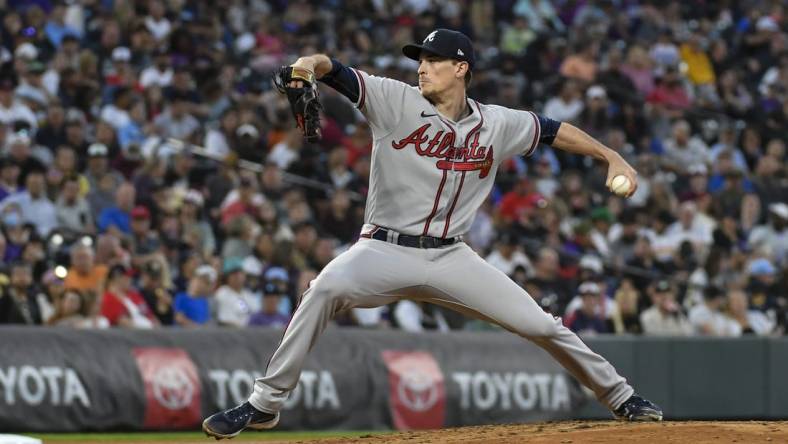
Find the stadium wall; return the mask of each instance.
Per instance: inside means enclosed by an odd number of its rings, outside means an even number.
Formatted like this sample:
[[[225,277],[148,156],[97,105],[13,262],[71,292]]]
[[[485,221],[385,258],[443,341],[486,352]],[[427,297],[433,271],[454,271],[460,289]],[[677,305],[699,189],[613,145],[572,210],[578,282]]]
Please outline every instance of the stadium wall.
[[[115,430],[167,430],[196,428],[205,416],[243,401],[251,390],[253,378],[260,376],[282,333],[263,329],[230,330],[222,329],[133,331],[85,331],[49,328],[4,327],[0,329],[0,432]],[[349,329],[329,329],[309,356],[298,385],[286,406],[280,429],[413,429],[478,424],[539,421],[572,418],[611,418],[605,410],[541,349],[508,333],[407,334],[402,332]],[[662,406],[668,418],[788,418],[788,386],[782,382],[788,371],[788,339],[746,339],[724,340],[616,337],[586,339],[590,346],[611,360],[639,391]]]

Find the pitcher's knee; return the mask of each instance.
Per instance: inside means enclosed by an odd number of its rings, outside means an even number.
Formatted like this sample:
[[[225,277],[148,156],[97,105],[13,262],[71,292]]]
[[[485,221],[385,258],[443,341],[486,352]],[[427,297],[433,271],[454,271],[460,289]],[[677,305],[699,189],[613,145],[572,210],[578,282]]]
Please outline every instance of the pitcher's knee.
[[[537,320],[528,322],[519,329],[520,335],[530,338],[536,339],[540,338],[553,337],[557,335],[559,330],[562,326],[560,318],[554,317],[550,315],[543,316],[539,316]]]
[[[335,273],[322,273],[315,279],[305,295],[305,297],[312,298],[319,301],[329,302],[333,302],[348,295],[351,289],[352,283]]]

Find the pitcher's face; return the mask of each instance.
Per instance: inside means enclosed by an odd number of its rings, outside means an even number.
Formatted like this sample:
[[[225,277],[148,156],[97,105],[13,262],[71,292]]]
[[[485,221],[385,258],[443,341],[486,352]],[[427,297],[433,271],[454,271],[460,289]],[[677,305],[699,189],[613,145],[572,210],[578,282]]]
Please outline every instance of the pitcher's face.
[[[464,76],[468,69],[468,62],[459,62],[432,54],[428,53],[424,53],[420,58],[418,71],[420,91],[425,98],[432,101],[451,88],[456,86],[456,82],[464,83]]]

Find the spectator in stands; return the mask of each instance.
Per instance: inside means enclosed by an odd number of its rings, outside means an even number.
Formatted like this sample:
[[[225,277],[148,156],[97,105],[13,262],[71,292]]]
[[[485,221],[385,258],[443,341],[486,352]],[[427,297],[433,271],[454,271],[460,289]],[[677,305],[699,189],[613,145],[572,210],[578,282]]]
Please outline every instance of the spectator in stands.
[[[632,309],[631,299],[644,294],[654,277],[668,275],[689,285],[683,306],[691,307],[705,285],[744,289],[750,309],[761,311],[781,328],[785,324],[786,206],[785,99],[788,59],[784,54],[787,30],[775,6],[754,4],[743,9],[732,2],[713,2],[713,9],[675,2],[663,9],[643,1],[623,10],[606,4],[525,0],[502,2],[461,2],[441,19],[444,2],[420,2],[417,10],[402,9],[393,23],[389,12],[363,13],[351,2],[314,2],[307,8],[297,1],[269,10],[239,3],[222,12],[220,1],[177,11],[174,3],[157,0],[135,9],[108,2],[76,2],[27,12],[28,2],[6,2],[0,59],[0,207],[10,194],[23,195],[29,171],[45,171],[44,194],[54,203],[56,219],[44,225],[13,201],[0,215],[4,230],[0,239],[0,270],[22,257],[34,264],[34,276],[64,261],[56,247],[41,254],[41,230],[65,234],[63,247],[83,245],[101,213],[115,206],[115,195],[125,180],[133,181],[137,193],[126,213],[138,205],[150,211],[147,234],[160,240],[157,248],[141,248],[119,229],[95,240],[97,265],[129,264],[140,270],[148,258],[145,249],[161,251],[175,267],[174,284],[184,290],[199,264],[253,254],[261,269],[287,267],[289,289],[332,258],[338,242],[346,247],[358,236],[369,179],[371,137],[361,116],[341,94],[323,94],[325,138],[318,144],[306,144],[293,123],[288,103],[262,74],[298,56],[288,51],[321,42],[366,71],[414,83],[412,66],[378,57],[440,25],[476,35],[478,65],[469,96],[483,103],[502,103],[570,122],[577,120],[638,167],[638,192],[626,201],[609,195],[596,165],[537,146],[531,158],[514,158],[502,165],[488,204],[482,207],[466,240],[483,258],[495,253],[494,241],[502,231],[516,233],[533,264],[534,279],[526,278],[526,266],[514,267],[513,278],[552,311],[572,296],[576,284],[596,278],[574,273],[575,253],[605,257],[611,270],[623,269],[598,282],[605,294],[622,296],[617,306]],[[220,163],[187,155],[169,156],[162,135],[197,141],[226,161]],[[283,18],[306,16],[305,10],[328,26],[302,26],[295,34],[276,31]],[[361,40],[330,24],[349,14],[369,25]],[[268,160],[259,176],[243,171],[237,159]],[[539,249],[552,249],[561,259],[556,268],[540,262]],[[303,184],[316,181],[345,187],[332,193]],[[386,310],[372,314],[368,325],[386,326]],[[84,292],[86,313],[96,313],[95,294]],[[627,311],[620,324],[635,325],[640,312]],[[606,231],[602,208],[617,222]],[[236,227],[228,237],[226,227],[240,217],[248,219]],[[19,37],[30,26],[40,31],[34,37]],[[302,230],[294,248],[292,226]],[[75,283],[73,263],[65,281]]]
[[[533,278],[529,280],[527,289],[533,298],[546,310],[554,314],[559,315],[565,312],[566,307],[572,295],[568,289],[568,282],[560,276],[560,263],[558,254],[553,248],[545,247],[538,252],[534,268],[534,274]]]
[[[41,308],[36,297],[36,292],[33,286],[32,270],[29,264],[22,262],[14,262],[10,268],[10,279],[9,283],[0,294],[0,324],[17,324],[38,325],[42,324]]]
[[[56,203],[56,214],[58,226],[73,233],[77,233],[82,232],[91,234],[95,232],[95,228],[92,213],[89,205],[86,199],[81,195],[80,188],[80,179],[78,175],[71,173],[63,178],[61,183],[62,189]]]
[[[689,123],[685,120],[678,120],[673,124],[672,131],[672,137],[665,141],[664,146],[665,153],[664,154],[663,167],[675,172],[682,174],[686,174],[689,167],[697,165],[705,165],[710,163],[710,156],[706,144],[698,137],[692,137]]]
[[[777,269],[767,258],[758,258],[751,261],[748,265],[747,270],[749,278],[746,290],[749,295],[749,300],[750,308],[758,310],[763,312],[773,319],[777,320],[778,325],[785,329],[786,325],[786,307],[788,307],[788,296],[777,280]]]
[[[559,121],[565,121],[571,123],[575,123],[584,107],[584,103],[577,85],[573,80],[566,80],[561,87],[559,94],[551,98],[546,102],[543,113],[547,117]]]
[[[139,205],[132,208],[129,214],[129,240],[131,245],[132,259],[132,264],[136,267],[142,266],[142,264],[154,258],[162,244],[156,230],[152,229],[151,224],[152,215],[149,209],[144,206]]]
[[[283,297],[287,297],[287,292],[286,282],[280,281],[271,281],[266,283],[262,286],[263,292],[262,305],[262,309],[250,317],[249,326],[267,327],[281,329],[286,327],[289,323],[290,317],[282,314],[279,310]]]
[[[775,323],[762,312],[758,310],[753,310],[748,308],[748,302],[746,293],[740,289],[732,288],[727,291],[727,298],[728,310],[732,319],[737,322],[741,330],[742,334],[753,334],[761,336],[771,335],[775,327]]]
[[[614,296],[616,307],[611,317],[615,334],[622,334],[627,333],[634,334],[639,334],[643,333],[643,328],[640,322],[638,310],[640,295],[632,280],[624,278]]]
[[[5,236],[5,244],[3,260],[6,264],[17,260],[21,257],[23,248],[30,236],[30,232],[24,225],[18,210],[16,208],[7,211],[3,217],[3,225]]]
[[[411,332],[423,332],[429,330],[435,330],[445,332],[450,330],[448,322],[443,314],[437,306],[428,304],[415,300],[402,300],[396,303],[393,312],[393,321],[396,327],[404,331]]]
[[[692,326],[686,316],[682,311],[680,305],[676,302],[675,291],[671,283],[668,280],[662,279],[656,282],[650,289],[650,294],[652,306],[641,313],[640,320],[643,329],[643,333],[647,335],[666,336],[687,336],[692,334]]]
[[[29,171],[25,179],[25,190],[14,194],[6,198],[0,205],[0,213],[12,205],[17,205],[20,209],[24,221],[34,225],[38,234],[42,237],[46,237],[57,225],[57,214],[55,206],[46,194],[46,186],[44,172],[42,168]]]
[[[153,312],[138,291],[132,287],[133,270],[123,265],[115,265],[108,271],[106,288],[101,301],[101,314],[108,319],[112,326],[139,329],[148,329],[156,327],[159,323]]]
[[[595,80],[598,68],[597,58],[599,50],[599,46],[597,42],[591,41],[585,41],[578,43],[576,52],[568,56],[561,65],[559,70],[562,75],[568,78],[575,79],[581,82],[585,85],[591,84]]]
[[[773,257],[778,264],[788,264],[788,204],[782,202],[770,204],[768,208],[769,211],[768,224],[758,225],[750,232],[748,240],[749,246],[755,250]]]
[[[581,300],[580,307],[570,313],[568,312],[563,322],[574,332],[583,335],[590,335],[602,333],[607,333],[608,329],[604,313],[605,309],[606,297],[602,294],[598,285],[594,282],[590,281],[586,281],[581,284],[578,289],[578,296]]]
[[[204,264],[197,267],[193,275],[188,282],[188,286],[186,290],[176,294],[173,305],[175,324],[185,327],[194,327],[207,324],[213,319],[211,311],[210,300],[217,278],[217,274],[212,266]]]
[[[48,323],[50,325],[62,327],[83,328],[92,328],[103,329],[111,327],[109,322],[103,315],[90,313],[91,305],[89,301],[95,300],[95,297],[85,297],[81,292],[74,290],[66,290],[56,307],[55,313]]]
[[[142,265],[138,283],[139,291],[146,303],[150,308],[160,324],[164,326],[168,326],[173,325],[174,320],[173,305],[173,296],[166,283],[169,279],[169,272],[165,270],[165,266],[160,258],[151,258]]]
[[[235,257],[231,257],[224,260],[223,268],[224,284],[216,292],[216,319],[219,324],[224,326],[239,327],[247,326],[252,315],[260,310],[261,302],[245,285],[246,281],[246,276],[242,266],[242,259]]]
[[[689,310],[689,319],[697,335],[706,336],[734,337],[741,336],[742,332],[742,326],[722,311],[726,300],[724,291],[714,286],[710,286],[705,289],[704,296],[704,302],[696,305]]]
[[[95,263],[95,254],[93,246],[80,242],[72,246],[70,252],[70,266],[64,281],[65,288],[77,290],[83,292],[92,292],[97,295],[103,294],[108,268],[106,265]]]
[[[19,180],[21,170],[19,164],[12,159],[3,157],[4,158],[0,158],[0,202],[4,201],[7,197],[20,191]]]
[[[518,239],[512,232],[502,231],[499,235],[493,251],[484,259],[493,266],[508,276],[512,276],[516,267],[523,267],[529,275],[533,273],[533,268],[529,259],[518,247]]]
[[[103,233],[109,231],[120,234],[127,235],[131,233],[131,213],[134,206],[136,192],[134,187],[130,182],[125,182],[118,187],[115,193],[114,205],[104,208],[98,217],[97,222],[99,232]]]

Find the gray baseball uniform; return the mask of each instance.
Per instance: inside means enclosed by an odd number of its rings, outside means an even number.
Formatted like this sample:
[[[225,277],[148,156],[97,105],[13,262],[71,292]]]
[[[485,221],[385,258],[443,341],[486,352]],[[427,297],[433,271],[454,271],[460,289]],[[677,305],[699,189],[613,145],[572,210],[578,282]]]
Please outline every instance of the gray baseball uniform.
[[[304,294],[278,348],[271,357],[265,376],[257,380],[249,401],[257,409],[272,413],[280,410],[289,393],[296,386],[306,355],[334,314],[352,307],[372,307],[394,302],[403,297],[417,298],[448,307],[474,317],[491,321],[543,347],[583,384],[593,390],[599,401],[614,410],[633,394],[633,390],[606,360],[593,352],[556,317],[544,312],[529,294],[505,275],[487,263],[462,241],[435,248],[420,248],[396,244],[400,235],[456,238],[468,230],[476,211],[490,193],[499,163],[511,156],[531,153],[538,143],[540,131],[539,121],[534,113],[479,103],[468,99],[472,113],[456,123],[441,115],[416,88],[395,80],[372,76],[354,69],[359,93],[356,105],[368,119],[374,137],[369,188],[361,240],[326,266]]]

